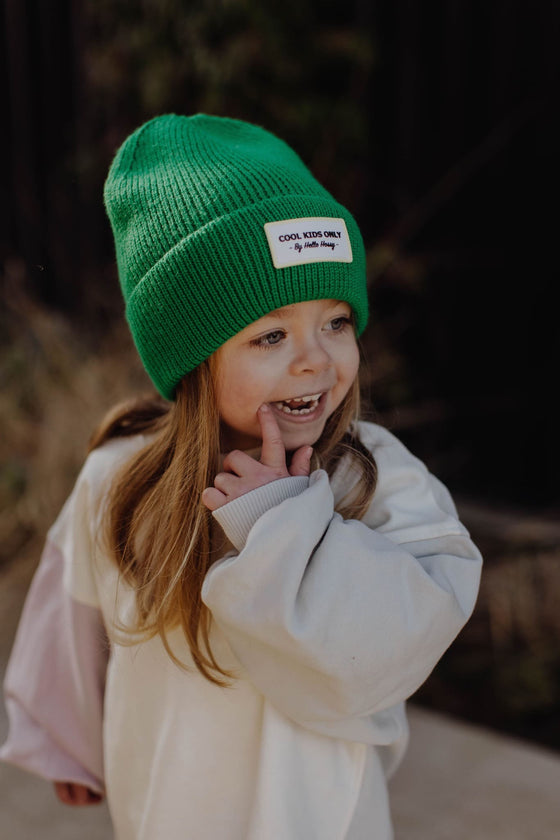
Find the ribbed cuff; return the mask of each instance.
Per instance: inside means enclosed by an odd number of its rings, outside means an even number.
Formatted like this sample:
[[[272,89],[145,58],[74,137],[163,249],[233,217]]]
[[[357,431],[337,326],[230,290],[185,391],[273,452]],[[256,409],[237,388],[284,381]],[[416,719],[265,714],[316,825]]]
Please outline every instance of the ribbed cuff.
[[[268,510],[286,500],[297,496],[309,486],[309,476],[289,476],[266,484],[239,497],[214,511],[213,515],[234,547],[239,550],[244,546],[250,531],[257,520]]]

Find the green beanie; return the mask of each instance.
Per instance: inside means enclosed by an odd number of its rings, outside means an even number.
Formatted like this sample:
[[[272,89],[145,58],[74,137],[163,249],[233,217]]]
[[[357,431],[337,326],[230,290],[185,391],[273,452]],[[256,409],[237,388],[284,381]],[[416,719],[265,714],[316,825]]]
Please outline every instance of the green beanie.
[[[118,150],[105,183],[105,204],[114,235],[119,278],[126,306],[126,317],[144,366],[159,392],[170,400],[180,379],[243,328],[278,307],[309,300],[332,298],[348,302],[354,311],[357,335],[363,331],[368,320],[364,246],[355,219],[320,185],[290,146],[262,128],[237,120],[200,114],[188,117],[170,114],[158,117],[138,128]]]

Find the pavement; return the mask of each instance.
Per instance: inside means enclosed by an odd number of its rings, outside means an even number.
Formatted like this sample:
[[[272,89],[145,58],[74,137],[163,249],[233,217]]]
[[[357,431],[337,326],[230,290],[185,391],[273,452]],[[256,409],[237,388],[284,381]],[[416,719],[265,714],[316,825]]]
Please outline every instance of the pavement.
[[[560,840],[560,754],[420,708],[411,703],[409,709],[411,732],[410,747],[390,786],[396,840]],[[113,836],[106,804],[73,809],[57,802],[50,784],[17,769],[0,763],[0,840],[110,840]],[[30,575],[29,564],[23,564],[0,570],[0,671],[3,675]],[[7,724],[4,706],[0,703],[0,743],[4,740]]]
[[[411,743],[405,758],[390,785],[396,840],[560,840],[560,755],[494,732],[410,705]]]

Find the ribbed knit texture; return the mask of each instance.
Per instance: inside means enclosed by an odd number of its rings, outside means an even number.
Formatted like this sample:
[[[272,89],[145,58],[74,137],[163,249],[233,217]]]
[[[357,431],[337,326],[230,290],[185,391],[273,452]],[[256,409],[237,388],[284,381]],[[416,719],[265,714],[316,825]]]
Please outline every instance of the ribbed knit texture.
[[[280,504],[287,499],[297,496],[309,486],[309,476],[291,476],[284,478],[278,479],[236,498],[214,511],[213,515],[234,547],[240,550],[244,547],[251,529],[255,523],[266,511]]]
[[[140,127],[127,139],[116,154],[105,184],[105,202],[114,235],[120,284],[126,304],[126,317],[144,366],[161,395],[171,399],[180,379],[239,331],[272,310],[296,302],[325,298],[348,301],[355,313],[357,334],[362,332],[368,320],[364,246],[355,220],[317,181],[290,146],[262,128],[241,121],[199,114],[191,117],[172,115],[159,116]],[[275,269],[264,229],[267,222],[314,217],[343,218],[346,224],[353,254],[352,262],[318,262]]]

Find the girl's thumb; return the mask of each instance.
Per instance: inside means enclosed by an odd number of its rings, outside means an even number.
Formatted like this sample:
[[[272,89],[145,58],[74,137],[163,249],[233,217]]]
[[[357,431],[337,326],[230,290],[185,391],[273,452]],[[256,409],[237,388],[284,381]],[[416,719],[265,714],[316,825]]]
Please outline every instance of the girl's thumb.
[[[307,476],[310,472],[310,461],[313,453],[313,449],[310,445],[301,447],[293,454],[289,470],[290,475],[295,476]]]

